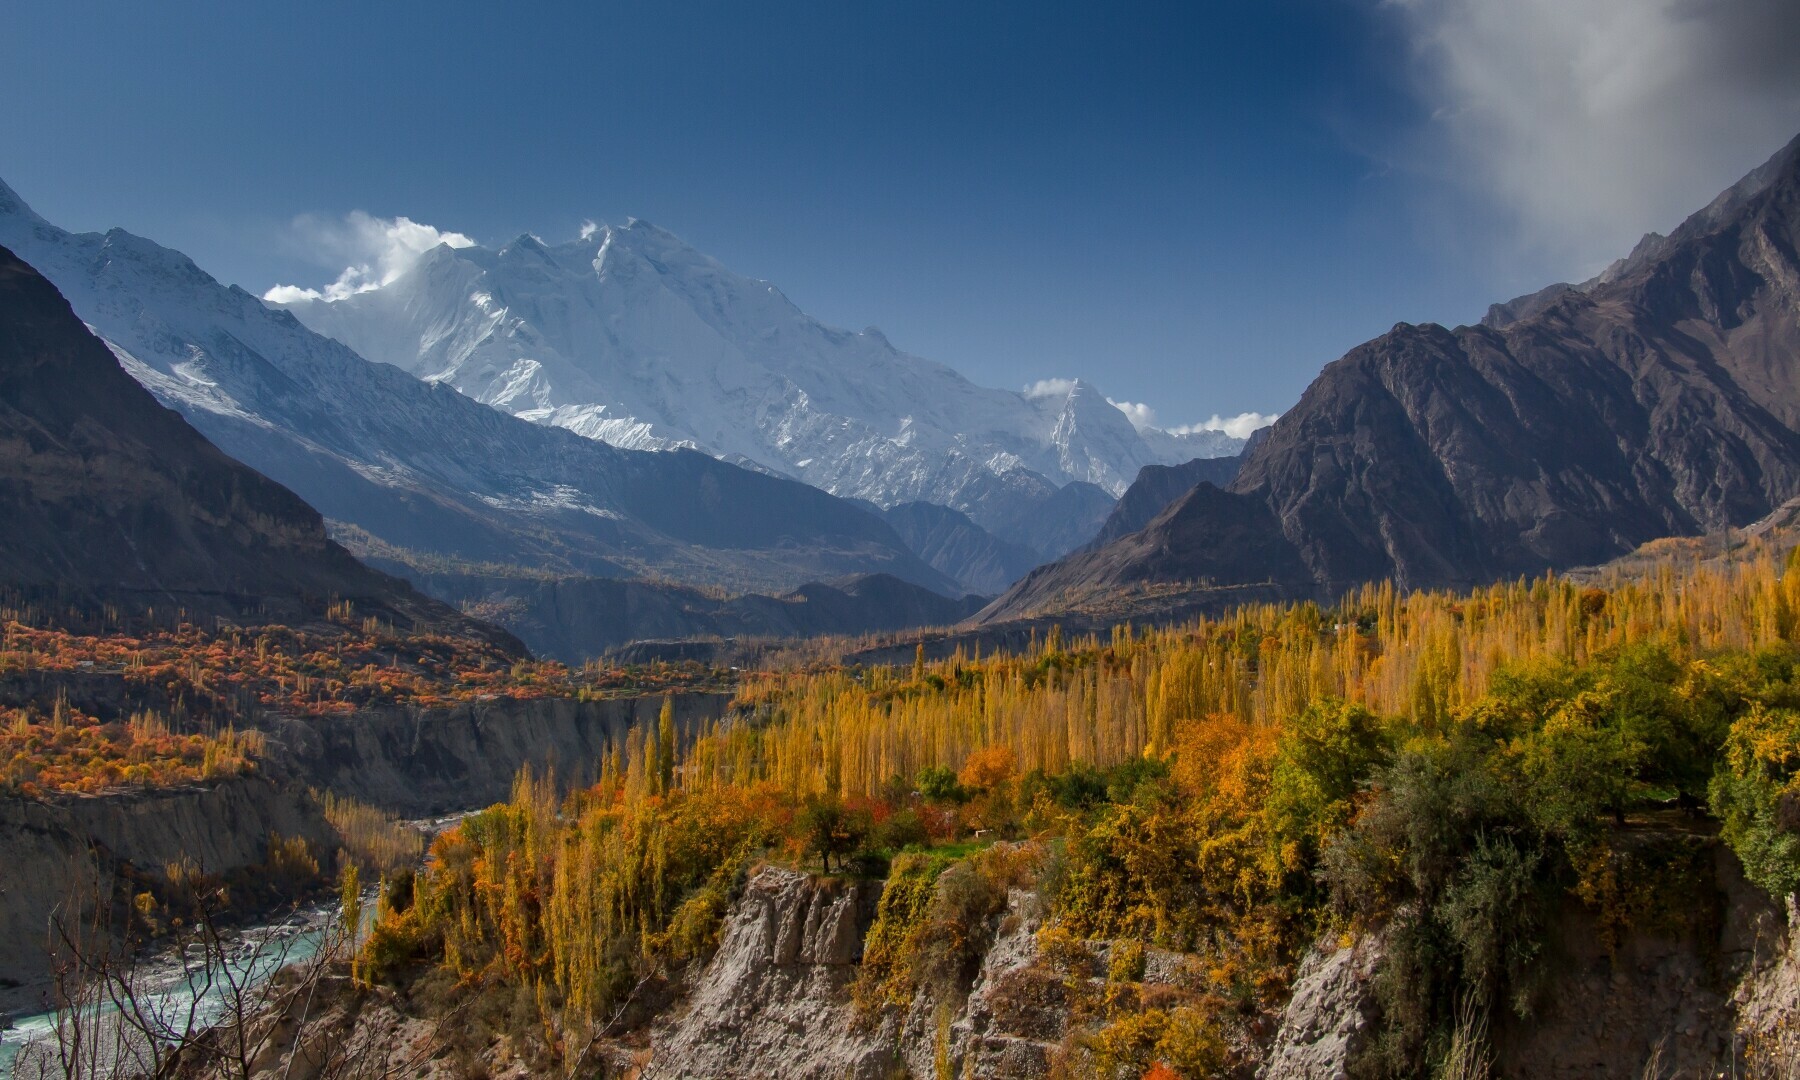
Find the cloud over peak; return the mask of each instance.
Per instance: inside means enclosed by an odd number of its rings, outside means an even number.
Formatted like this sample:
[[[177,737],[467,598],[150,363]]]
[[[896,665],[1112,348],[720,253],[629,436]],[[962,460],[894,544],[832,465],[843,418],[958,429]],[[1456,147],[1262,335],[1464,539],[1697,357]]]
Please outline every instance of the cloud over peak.
[[[1156,427],[1156,414],[1154,409],[1146,404],[1115,400],[1107,397],[1107,402],[1124,413],[1134,427],[1140,430]]]
[[[476,241],[461,233],[436,228],[405,217],[379,218],[357,210],[339,220],[307,215],[296,218],[291,226],[291,242],[320,266],[343,265],[337,279],[321,288],[279,284],[268,290],[262,299],[272,303],[290,303],[306,300],[334,301],[376,289],[395,280],[413,266],[423,254],[442,244],[455,248],[473,247]]]
[[[1246,438],[1255,431],[1274,423],[1281,414],[1265,414],[1254,411],[1247,411],[1230,417],[1226,417],[1216,414],[1201,423],[1170,428],[1169,433],[1178,435],[1193,434],[1203,431],[1220,431],[1235,438]]]

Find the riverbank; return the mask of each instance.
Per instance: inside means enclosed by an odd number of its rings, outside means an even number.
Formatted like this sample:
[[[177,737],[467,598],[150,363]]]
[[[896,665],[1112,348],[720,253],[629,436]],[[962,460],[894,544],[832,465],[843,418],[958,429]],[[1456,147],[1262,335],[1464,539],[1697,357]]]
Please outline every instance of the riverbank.
[[[0,1011],[21,1012],[37,1004],[49,987],[48,950],[53,913],[92,915],[97,900],[119,910],[139,892],[167,879],[169,866],[186,862],[207,874],[227,880],[257,876],[269,863],[272,838],[303,840],[327,857],[342,845],[312,791],[332,791],[408,819],[466,811],[506,799],[520,768],[553,769],[568,783],[589,778],[601,756],[635,724],[655,724],[664,699],[659,695],[582,701],[566,698],[475,702],[439,708],[385,707],[339,716],[280,718],[267,725],[268,752],[253,775],[173,788],[120,790],[98,794],[0,798],[0,865],[8,869],[0,885]],[[723,693],[674,695],[673,706],[677,728],[687,732],[724,715],[731,698]],[[243,920],[293,905],[294,895],[265,898],[258,909],[236,913]]]

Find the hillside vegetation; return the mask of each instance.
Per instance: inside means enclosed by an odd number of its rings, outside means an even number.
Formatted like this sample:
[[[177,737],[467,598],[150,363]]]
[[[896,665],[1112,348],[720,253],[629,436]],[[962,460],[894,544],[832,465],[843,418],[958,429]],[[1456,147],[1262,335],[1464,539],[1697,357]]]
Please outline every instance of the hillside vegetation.
[[[967,982],[1013,886],[1038,889],[1054,913],[1038,947],[1077,964],[1077,940],[1112,940],[1108,992],[1089,1001],[1068,981],[1076,1027],[1064,1065],[1074,1073],[1207,1075],[1253,1062],[1305,947],[1321,934],[1384,927],[1389,955],[1379,978],[1380,1034],[1360,1065],[1370,1075],[1419,1075],[1479,1042],[1488,1017],[1537,1009],[1545,931],[1558,904],[1580,902],[1608,937],[1704,917],[1678,885],[1698,873],[1699,839],[1716,826],[1755,884],[1779,897],[1800,888],[1800,838],[1792,827],[1800,790],[1800,575],[1773,549],[1752,544],[1731,562],[1669,563],[1601,590],[1546,577],[1457,594],[1364,587],[1336,606],[1255,606],[1181,628],[1065,642],[1055,633],[1021,654],[747,676],[731,719],[684,740],[668,720],[613,747],[599,784],[562,798],[552,780],[522,776],[512,798],[437,838],[425,873],[393,887],[359,969],[366,980],[400,977],[419,963],[446,968],[466,985],[505,989],[565,1065],[712,947],[727,907],[753,860],[813,861],[822,871],[891,877],[868,942],[858,1004],[873,1014]],[[1198,960],[1183,990],[1153,994],[1134,981],[1146,948],[1174,949]],[[1661,826],[1662,843],[1625,842]]]

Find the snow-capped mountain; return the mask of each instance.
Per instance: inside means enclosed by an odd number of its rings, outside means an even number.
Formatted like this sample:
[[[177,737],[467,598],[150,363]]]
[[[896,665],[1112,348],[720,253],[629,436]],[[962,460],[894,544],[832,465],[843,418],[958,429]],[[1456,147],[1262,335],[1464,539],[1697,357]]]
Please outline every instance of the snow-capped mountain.
[[[891,528],[865,509],[800,483],[741,468],[693,451],[658,453],[621,449],[553,427],[531,424],[385,364],[374,363],[239,288],[223,286],[181,254],[124,231],[73,235],[42,219],[0,182],[0,243],[47,277],[132,376],[227,453],[288,487],[340,526],[354,526],[354,548],[418,566],[476,562],[522,567],[541,573],[663,577],[773,591],[854,573],[884,572],[951,594],[955,585],[915,557]]]
[[[837,494],[889,506],[919,500],[954,507],[989,525],[1005,515],[998,505],[1080,480],[1118,496],[1143,465],[1235,454],[1243,442],[1216,430],[1183,435],[1136,426],[1085,381],[1052,380],[1027,393],[983,388],[942,365],[899,351],[873,328],[856,334],[825,326],[799,310],[774,285],[736,275],[665,230],[636,219],[623,227],[599,226],[583,240],[552,246],[525,235],[500,248],[438,246],[385,285],[334,299],[307,297],[283,304],[304,323],[360,352],[522,417],[626,447],[692,446],[729,460],[747,460]]]

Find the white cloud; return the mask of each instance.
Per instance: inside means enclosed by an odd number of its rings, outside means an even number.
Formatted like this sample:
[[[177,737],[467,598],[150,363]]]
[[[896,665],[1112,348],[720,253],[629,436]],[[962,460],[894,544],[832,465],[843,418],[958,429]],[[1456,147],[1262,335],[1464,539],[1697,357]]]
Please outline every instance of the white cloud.
[[[1800,129],[1800,4],[1790,0],[1380,0],[1411,42],[1419,91],[1433,112],[1422,149],[1435,168],[1472,185],[1507,216],[1524,246],[1571,261],[1571,270],[1597,270],[1650,230],[1665,231],[1776,151]]]
[[[1027,385],[1021,390],[1025,397],[1034,400],[1044,398],[1068,395],[1074,388],[1075,380],[1059,378],[1047,378]]]
[[[1130,421],[1136,429],[1154,428],[1156,424],[1156,414],[1153,408],[1145,404],[1122,401],[1118,401],[1108,398],[1108,403],[1119,409]]]
[[[1177,427],[1168,429],[1169,433],[1179,435],[1192,434],[1202,431],[1219,431],[1236,438],[1247,438],[1251,433],[1276,421],[1281,414],[1265,414],[1253,411],[1249,411],[1230,417],[1225,417],[1215,414],[1202,423]]]
[[[589,240],[598,230],[598,224],[590,218],[582,222],[579,231],[579,238],[583,241]]]
[[[337,279],[321,289],[277,284],[263,295],[270,303],[289,303],[312,299],[334,301],[385,286],[406,272],[425,253],[443,243],[455,248],[472,247],[476,242],[465,234],[439,229],[404,217],[378,218],[358,210],[337,221],[307,215],[295,219],[291,227],[291,242],[321,266],[345,265]]]
[[[308,300],[325,298],[321,290],[288,285],[277,285],[266,291],[262,298],[266,302],[276,304],[289,304]],[[327,286],[326,292],[331,292],[338,286],[334,285]],[[330,299],[336,299],[341,297],[334,295]]]

